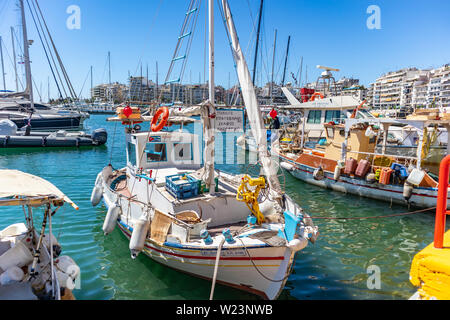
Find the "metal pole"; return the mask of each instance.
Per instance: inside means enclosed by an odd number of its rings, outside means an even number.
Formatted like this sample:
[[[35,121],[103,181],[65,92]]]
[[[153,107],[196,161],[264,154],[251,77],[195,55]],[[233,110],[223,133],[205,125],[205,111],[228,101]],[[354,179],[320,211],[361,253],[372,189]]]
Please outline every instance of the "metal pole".
[[[108,52],[108,57],[109,73],[109,84],[111,84],[111,61],[110,52]]]
[[[14,38],[14,30],[12,26],[11,28],[11,38],[12,42],[13,58],[14,68],[15,74],[16,92],[18,92],[19,91],[18,82],[17,62],[16,59],[15,45]]]
[[[206,148],[207,152],[209,153],[205,159],[205,162],[209,161],[210,169],[209,178],[210,176],[209,185],[209,193],[214,195],[215,191],[215,186],[214,151],[214,144],[215,124],[215,120],[213,115],[215,114],[215,86],[214,71],[215,66],[214,37],[214,0],[209,0],[209,99],[210,103],[208,115],[209,117],[210,129],[209,127],[211,137],[210,138],[212,142],[212,146]]]
[[[19,0],[20,7],[22,19],[23,40],[24,54],[24,60],[26,75],[26,88],[25,93],[29,94],[31,109],[34,110],[33,91],[32,79],[31,70],[29,50],[29,43],[27,35],[26,22],[24,7],[24,2],[23,0]]]
[[[255,87],[255,81],[257,65],[258,52],[259,44],[260,32],[262,16],[263,4],[263,0],[261,0],[260,5],[259,15],[257,31],[257,35],[255,52],[254,63],[252,81],[253,79],[253,84]]]

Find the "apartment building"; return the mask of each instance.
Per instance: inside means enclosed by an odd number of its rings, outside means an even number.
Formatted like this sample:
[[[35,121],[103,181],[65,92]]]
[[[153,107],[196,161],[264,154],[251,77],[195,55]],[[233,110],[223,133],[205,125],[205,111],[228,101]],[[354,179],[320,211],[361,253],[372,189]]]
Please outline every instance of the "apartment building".
[[[111,84],[101,84],[96,86],[91,89],[91,97],[96,100],[108,102],[121,103],[126,99],[127,91],[127,86],[116,82]]]

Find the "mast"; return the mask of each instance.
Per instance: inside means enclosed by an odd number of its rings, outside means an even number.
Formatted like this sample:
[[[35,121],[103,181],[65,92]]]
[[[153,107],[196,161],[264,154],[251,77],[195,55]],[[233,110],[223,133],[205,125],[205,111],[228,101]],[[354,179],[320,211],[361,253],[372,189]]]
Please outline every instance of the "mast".
[[[23,0],[19,0],[20,7],[22,19],[23,42],[24,52],[24,60],[26,76],[26,88],[25,93],[30,95],[29,96],[31,106],[31,109],[34,110],[33,91],[30,60],[29,49],[29,43],[27,35],[26,22],[24,7],[24,2]]]
[[[110,52],[108,52],[108,56],[109,72],[109,84],[111,84],[111,57]]]
[[[158,96],[158,84],[159,86],[158,80],[159,82],[158,77],[158,63],[156,60],[156,85],[155,90],[156,90],[155,94],[155,98],[156,100],[159,99]]]
[[[259,17],[258,21],[257,34],[256,44],[254,61],[253,74],[252,81],[253,79],[253,84],[256,85],[255,81],[257,65],[258,51],[259,45],[260,31],[262,16],[263,4],[263,0],[261,0],[259,12]]]
[[[274,42],[273,56],[272,63],[271,79],[270,90],[270,94],[272,105],[273,103],[273,93],[274,75],[274,69],[276,50],[277,33],[277,29],[275,29]]]
[[[92,98],[93,82],[93,66],[90,67],[90,68],[91,88],[91,98]]]
[[[302,81],[303,61],[303,57],[302,55],[301,60],[299,74],[300,74],[299,81],[300,82],[298,84],[300,88],[301,86]]]
[[[6,81],[5,77],[4,62],[3,57],[2,42],[2,38],[0,35],[0,55],[2,71],[2,75],[3,81],[4,90],[6,93]]]
[[[288,42],[287,47],[285,60],[283,76],[282,81],[282,86],[284,86],[285,81],[285,77],[287,65],[289,52],[290,42],[291,36],[288,37]]]
[[[214,145],[215,123],[215,91],[214,66],[215,68],[214,51],[214,0],[208,0],[209,8],[209,74],[209,103],[207,107],[207,115],[205,115],[205,124],[204,126],[206,143],[205,152],[205,165],[206,179],[205,183],[211,195],[215,193],[215,184],[214,177],[215,179],[214,156]]]
[[[19,91],[18,82],[17,63],[16,58],[15,46],[14,37],[14,29],[15,28],[11,27],[11,38],[12,42],[13,58],[14,68],[15,74],[16,92],[18,92]]]

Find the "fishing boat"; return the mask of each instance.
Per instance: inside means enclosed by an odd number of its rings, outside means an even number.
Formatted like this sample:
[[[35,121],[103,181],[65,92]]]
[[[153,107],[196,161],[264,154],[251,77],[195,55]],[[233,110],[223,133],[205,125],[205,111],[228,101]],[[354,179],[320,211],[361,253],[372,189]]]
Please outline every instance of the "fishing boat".
[[[380,137],[380,127],[384,132],[388,132],[390,125],[402,123],[417,127],[421,133],[428,125],[435,125],[450,126],[450,121],[421,121],[378,119],[374,120],[362,119],[347,119],[345,124],[325,124],[326,142],[311,148],[306,147],[304,143],[304,137],[294,138],[295,143],[288,144],[280,142],[272,146],[273,154],[280,157],[280,166],[297,178],[308,183],[337,191],[403,205],[427,208],[432,208],[436,205],[438,181],[421,165],[427,150],[427,145],[424,136],[420,137],[415,157],[392,155],[386,154],[387,135],[383,135],[382,149],[381,153],[374,151]],[[447,144],[447,154],[450,151]]]
[[[18,223],[11,225],[0,231],[0,300],[70,300],[74,299],[72,292],[75,286],[80,270],[76,263],[68,256],[61,256],[61,246],[52,233],[52,217],[66,202],[78,210],[78,208],[70,199],[51,183],[39,177],[15,170],[0,170],[0,207],[19,207],[18,214],[23,218],[25,214],[25,223]],[[33,211],[39,208],[44,209],[41,225],[36,224],[38,217]],[[48,233],[45,232],[48,225]]]
[[[282,291],[291,272],[297,253],[318,237],[318,231],[311,219],[281,188],[274,165],[271,160],[263,133],[263,124],[250,74],[241,49],[227,1],[222,1],[223,12],[230,37],[247,112],[255,138],[260,142],[258,150],[262,174],[258,177],[251,177],[247,174],[233,175],[215,169],[214,158],[215,107],[214,102],[214,75],[213,0],[209,0],[210,52],[210,63],[209,100],[194,108],[201,115],[205,145],[203,165],[201,159],[202,149],[199,135],[182,130],[183,126],[190,118],[174,118],[167,107],[161,107],[152,117],[140,115],[138,108],[125,107],[118,110],[118,116],[109,120],[122,122],[125,126],[127,167],[116,170],[109,164],[98,175],[90,199],[95,207],[102,199],[108,209],[103,226],[104,234],[110,234],[116,225],[129,241],[132,259],[142,252],[158,263],[185,273],[211,281],[211,300],[214,296],[215,284],[219,283],[252,293],[266,299],[276,299]],[[151,120],[151,131],[142,132],[139,123]],[[180,126],[180,130],[159,131],[168,124]],[[190,7],[187,16],[195,13],[195,8]]]
[[[96,129],[90,134],[83,132],[68,132],[61,130],[54,132],[46,132],[36,131],[36,132],[29,130],[19,131],[15,123],[9,120],[0,120],[0,148],[13,148],[36,147],[41,147],[45,148],[50,147],[73,147],[96,146],[104,145],[107,141],[107,132],[104,128]],[[27,129],[31,129],[31,127],[27,127]]]

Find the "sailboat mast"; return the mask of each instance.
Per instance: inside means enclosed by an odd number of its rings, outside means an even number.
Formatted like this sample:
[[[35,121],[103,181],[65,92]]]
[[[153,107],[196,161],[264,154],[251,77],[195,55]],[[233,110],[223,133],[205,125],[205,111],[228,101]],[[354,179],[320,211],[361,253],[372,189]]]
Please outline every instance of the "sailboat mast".
[[[215,87],[214,70],[215,66],[214,37],[214,0],[209,0],[209,102],[207,119],[204,120],[208,123],[206,137],[207,139],[205,151],[206,152],[205,159],[205,167],[207,174],[207,181],[205,182],[209,189],[210,194],[215,193],[215,184],[214,153],[215,117]]]
[[[13,57],[14,68],[15,74],[16,92],[18,92],[19,91],[18,82],[17,63],[16,58],[15,46],[14,37],[14,29],[15,28],[11,27],[11,39],[12,43]]]
[[[270,94],[272,105],[273,103],[273,94],[274,76],[274,69],[276,50],[277,33],[277,29],[275,29],[274,42],[273,56],[272,63],[271,79],[270,90]]]
[[[4,63],[3,56],[2,43],[2,38],[0,35],[0,55],[2,71],[2,75],[3,81],[4,90],[6,93],[6,81],[5,76]]]
[[[109,51],[108,53],[108,57],[109,73],[109,84],[111,84],[111,56]]]
[[[287,47],[285,60],[283,76],[282,81],[282,86],[284,86],[285,80],[286,71],[288,59],[289,53],[290,42],[291,36],[288,37],[288,42]]]
[[[263,0],[261,0],[260,5],[259,13],[259,17],[257,31],[257,35],[255,52],[254,63],[253,74],[252,79],[254,86],[256,85],[255,81],[257,65],[258,52],[259,44],[260,32],[262,16],[263,6]]]
[[[34,111],[33,90],[30,61],[29,48],[29,43],[27,35],[26,22],[24,6],[24,2],[23,0],[19,0],[20,7],[22,19],[22,24],[24,51],[24,60],[26,76],[26,88],[25,93],[29,94],[29,96],[31,107]]]

